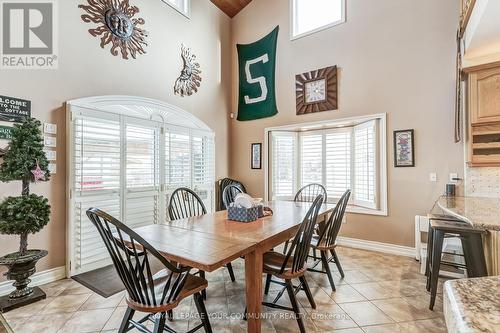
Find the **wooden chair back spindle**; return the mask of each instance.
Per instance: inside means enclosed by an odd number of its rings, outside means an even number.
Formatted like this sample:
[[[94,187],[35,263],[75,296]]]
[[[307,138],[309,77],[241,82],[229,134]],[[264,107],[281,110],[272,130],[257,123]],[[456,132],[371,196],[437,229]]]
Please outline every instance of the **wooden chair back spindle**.
[[[331,214],[329,219],[326,223],[325,227],[320,231],[320,237],[319,235],[318,245],[321,244],[321,246],[330,247],[335,245],[336,239],[340,229],[345,212],[350,197],[351,191],[347,190],[342,196]]]
[[[237,195],[244,192],[237,186],[233,185],[229,185],[224,188],[223,195],[223,202],[226,209],[230,206],[230,204],[234,202]]]
[[[197,216],[199,216],[208,213],[203,202],[199,196],[195,192],[188,188],[179,188],[174,191],[170,197],[168,209],[169,216],[170,220],[175,220]]]
[[[117,272],[127,291],[130,299],[134,302],[143,306],[154,307],[162,306],[168,304],[175,303],[178,299],[188,276],[190,269],[189,267],[177,267],[160,254],[159,252],[140,236],[124,224],[101,210],[94,208],[90,208],[87,212],[87,216],[97,229],[110,255]],[[156,291],[152,273],[149,258],[150,254],[163,264],[166,270],[170,271],[168,278],[162,286],[162,290],[161,294]],[[162,295],[159,299],[157,295]]]
[[[324,201],[324,197],[321,194],[317,196],[313,202],[292,242],[281,268],[281,274],[283,274],[289,265],[289,261],[292,257],[293,259],[290,273],[295,273],[305,267],[305,262],[306,262],[311,244],[312,237],[314,232],[317,218],[319,210]]]
[[[323,202],[327,202],[327,193],[325,188],[323,185],[315,183],[311,183],[301,188],[296,194],[294,198],[295,203],[296,202],[312,202],[316,199],[318,195],[322,195],[323,197]]]

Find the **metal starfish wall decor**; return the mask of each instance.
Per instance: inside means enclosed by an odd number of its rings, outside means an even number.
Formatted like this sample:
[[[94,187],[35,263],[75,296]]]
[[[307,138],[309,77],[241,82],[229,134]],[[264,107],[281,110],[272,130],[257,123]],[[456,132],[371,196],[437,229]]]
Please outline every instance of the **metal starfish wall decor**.
[[[129,0],[87,0],[89,5],[78,5],[88,13],[81,16],[82,20],[87,23],[97,23],[97,28],[87,30],[93,37],[101,37],[101,41],[100,45],[103,49],[108,44],[112,44],[110,53],[117,57],[120,48],[120,51],[123,59],[128,59],[129,52],[134,60],[138,54],[146,54],[144,48],[147,44],[146,39],[148,32],[138,27],[145,24],[144,18],[133,18],[139,11],[138,7],[129,5]]]
[[[197,92],[199,87],[200,87],[202,78],[200,77],[201,72],[199,63],[196,62],[196,56],[192,54],[191,49],[182,44],[181,47],[181,56],[183,60],[183,68],[180,75],[176,81],[174,87],[174,94],[180,94],[183,98],[186,94],[189,96]]]

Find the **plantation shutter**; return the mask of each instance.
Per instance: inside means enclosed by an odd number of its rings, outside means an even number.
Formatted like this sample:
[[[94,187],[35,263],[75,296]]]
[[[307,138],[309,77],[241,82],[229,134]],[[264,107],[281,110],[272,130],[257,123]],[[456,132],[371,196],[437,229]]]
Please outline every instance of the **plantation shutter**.
[[[273,200],[290,200],[294,198],[297,186],[297,161],[296,157],[297,145],[297,136],[295,133],[279,132],[272,132],[272,197]]]
[[[171,192],[179,187],[190,187],[192,175],[191,172],[191,140],[189,130],[185,129],[169,128],[165,134],[165,173],[167,190]]]
[[[351,129],[337,129],[326,131],[325,138],[325,179],[325,188],[326,186],[329,201],[335,201],[340,198],[345,191],[351,188]]]
[[[120,140],[120,124],[118,116],[94,113],[95,116],[86,116],[78,115],[74,121],[73,154],[74,166],[74,223],[71,228],[73,233],[74,243],[73,253],[75,269],[78,270],[83,268],[90,269],[99,267],[109,260],[109,255],[96,228],[86,216],[86,211],[92,207],[98,208],[118,218],[121,216],[120,177],[121,177],[120,166],[121,145]]]
[[[194,190],[200,197],[203,201],[208,211],[212,211],[215,203],[214,182],[215,184],[214,173],[214,139],[213,134],[193,131],[191,140],[192,144],[192,158],[193,168],[192,187]]]
[[[159,153],[159,129],[158,125],[144,121],[140,121],[136,119],[126,119],[126,126],[125,136],[126,148],[125,160],[126,178],[126,198],[124,222],[131,228],[154,224],[159,222]]]
[[[356,205],[374,209],[378,208],[377,177],[377,172],[376,168],[377,162],[377,122],[373,120],[354,127],[354,181],[353,200]]]
[[[314,132],[300,134],[300,154],[301,176],[301,182],[300,187],[302,187],[312,183],[316,183],[323,184],[323,159],[324,155],[323,142],[323,131],[318,131]]]

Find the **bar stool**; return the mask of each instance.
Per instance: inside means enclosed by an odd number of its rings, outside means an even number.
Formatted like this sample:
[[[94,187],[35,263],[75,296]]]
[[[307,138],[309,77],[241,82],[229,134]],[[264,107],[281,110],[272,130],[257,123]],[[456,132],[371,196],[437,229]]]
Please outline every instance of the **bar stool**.
[[[429,226],[427,252],[428,256],[426,268],[427,283],[426,288],[431,294],[429,309],[433,311],[437,290],[439,272],[441,265],[466,268],[468,278],[487,276],[487,272],[482,241],[482,236],[486,231],[475,228],[465,222],[445,216],[437,215],[429,215]],[[444,238],[455,237],[460,238],[462,245],[463,255],[442,251]],[[456,263],[442,260],[442,254],[458,255],[464,257],[465,264]]]

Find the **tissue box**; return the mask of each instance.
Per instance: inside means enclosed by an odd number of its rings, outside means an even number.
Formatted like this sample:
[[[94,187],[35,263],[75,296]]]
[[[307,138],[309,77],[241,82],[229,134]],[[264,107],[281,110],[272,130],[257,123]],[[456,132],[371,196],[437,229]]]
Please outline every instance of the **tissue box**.
[[[245,208],[230,206],[228,208],[228,219],[230,220],[242,222],[251,222],[257,220],[259,216],[259,207]]]

